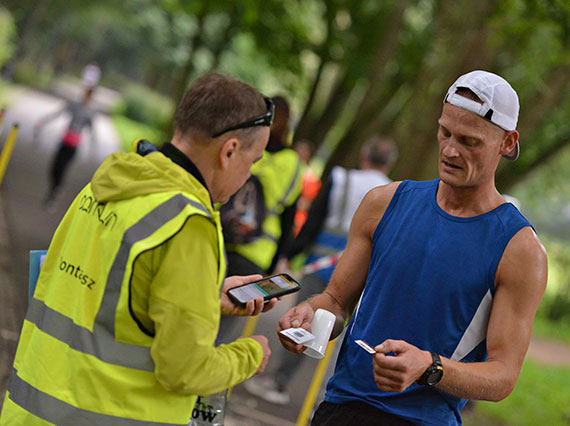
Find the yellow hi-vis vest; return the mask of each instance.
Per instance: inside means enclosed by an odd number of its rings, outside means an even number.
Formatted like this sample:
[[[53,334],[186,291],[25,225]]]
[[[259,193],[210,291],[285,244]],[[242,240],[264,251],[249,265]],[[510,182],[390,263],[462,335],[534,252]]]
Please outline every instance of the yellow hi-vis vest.
[[[24,323],[2,414],[2,424],[34,426],[55,424],[72,426],[89,425],[115,426],[136,425],[187,425],[197,396],[169,392],[156,381],[150,350],[152,338],[139,329],[129,311],[129,286],[134,262],[138,255],[163,243],[179,231],[191,215],[201,215],[211,219],[218,229],[219,261],[218,284],[221,288],[226,269],[220,221],[217,212],[213,214],[190,193],[175,191],[151,194],[120,202],[97,203],[89,183],[77,197],[66,214],[51,243]]]
[[[298,155],[294,150],[287,148],[273,153],[266,151],[262,159],[252,167],[251,173],[259,178],[262,186],[266,208],[266,215],[262,223],[262,235],[251,243],[236,245],[227,244],[227,250],[237,253],[248,259],[264,270],[268,270],[277,251],[279,240],[281,236],[281,216],[285,208],[293,204],[300,195],[302,187],[302,178],[301,161]]]

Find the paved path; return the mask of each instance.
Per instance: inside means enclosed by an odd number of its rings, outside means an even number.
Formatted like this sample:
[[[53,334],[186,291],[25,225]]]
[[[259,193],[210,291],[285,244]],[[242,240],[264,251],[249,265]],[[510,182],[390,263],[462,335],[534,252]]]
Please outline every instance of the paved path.
[[[527,354],[529,358],[542,363],[554,366],[562,366],[570,369],[570,345],[556,340],[540,338],[532,338],[530,344]]]

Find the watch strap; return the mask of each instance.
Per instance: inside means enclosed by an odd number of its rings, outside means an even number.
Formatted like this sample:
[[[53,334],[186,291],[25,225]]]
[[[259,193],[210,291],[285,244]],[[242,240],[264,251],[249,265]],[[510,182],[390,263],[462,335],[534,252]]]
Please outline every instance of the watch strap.
[[[430,352],[432,359],[432,365],[427,368],[420,378],[416,381],[419,385],[428,386],[435,386],[441,379],[443,375],[443,365],[440,358],[439,354],[434,352]]]
[[[443,367],[440,356],[436,353],[434,352],[430,352],[430,355],[431,353],[433,363],[432,366],[441,367]]]

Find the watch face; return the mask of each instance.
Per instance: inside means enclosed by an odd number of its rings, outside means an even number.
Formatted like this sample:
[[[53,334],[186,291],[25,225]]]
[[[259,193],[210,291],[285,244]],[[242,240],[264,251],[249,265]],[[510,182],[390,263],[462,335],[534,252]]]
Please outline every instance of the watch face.
[[[426,380],[426,383],[430,386],[432,386],[436,384],[440,381],[442,374],[441,375],[441,370],[437,370],[431,373],[430,373]]]
[[[427,386],[434,386],[439,383],[443,375],[443,366],[440,359],[439,355],[433,352],[431,352],[433,363],[423,374],[416,382],[420,385]]]

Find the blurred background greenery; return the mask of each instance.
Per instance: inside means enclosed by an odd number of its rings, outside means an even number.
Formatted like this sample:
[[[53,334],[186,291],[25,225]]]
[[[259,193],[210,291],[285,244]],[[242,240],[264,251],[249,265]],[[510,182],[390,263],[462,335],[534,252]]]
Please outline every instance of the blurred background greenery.
[[[0,106],[9,104],[9,94],[20,85],[49,91],[56,81],[77,81],[85,64],[96,62],[102,70],[101,85],[121,93],[111,115],[126,150],[134,138],[145,137],[158,144],[170,138],[172,113],[186,88],[200,74],[213,68],[228,72],[270,95],[283,94],[291,101],[294,120],[293,140],[308,139],[318,147],[316,161],[327,170],[333,165],[356,166],[360,145],[374,132],[394,138],[401,154],[390,176],[394,179],[426,179],[436,177],[436,133],[443,93],[459,74],[475,69],[486,69],[503,75],[518,91],[521,103],[520,126],[522,152],[518,162],[502,164],[497,175],[498,190],[516,197],[524,214],[534,223],[548,251],[550,272],[547,293],[539,311],[535,333],[539,337],[570,343],[570,57],[570,3],[566,0],[240,0],[185,1],[181,0],[73,0],[3,0],[0,9],[0,64],[4,78],[0,83]],[[547,367],[527,361],[514,394],[499,404],[477,403],[465,422],[513,425],[526,424],[570,424],[569,367]]]

